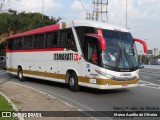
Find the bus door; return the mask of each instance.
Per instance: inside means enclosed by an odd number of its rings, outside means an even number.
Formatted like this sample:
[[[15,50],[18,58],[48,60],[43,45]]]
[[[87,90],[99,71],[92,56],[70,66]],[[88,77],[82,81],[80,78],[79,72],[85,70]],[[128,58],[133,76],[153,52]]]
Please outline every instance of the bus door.
[[[84,50],[85,54],[85,57],[87,61],[86,66],[86,71],[87,77],[92,78],[96,77],[95,69],[100,65],[100,60],[101,62],[100,57],[100,50],[99,43],[98,39],[93,37],[88,36],[86,37],[85,52]]]

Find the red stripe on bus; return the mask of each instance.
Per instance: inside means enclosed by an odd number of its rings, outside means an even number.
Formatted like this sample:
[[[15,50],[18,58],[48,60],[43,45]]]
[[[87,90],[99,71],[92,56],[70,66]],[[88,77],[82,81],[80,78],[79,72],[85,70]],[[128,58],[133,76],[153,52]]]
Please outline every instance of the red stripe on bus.
[[[50,32],[57,30],[61,29],[60,28],[60,24],[56,24],[54,25],[46,26],[44,27],[32,30],[22,33],[10,36],[9,35],[9,39],[12,38],[14,38],[26,36],[35,34],[39,34],[43,33]]]
[[[14,52],[41,52],[45,51],[43,52],[52,51],[64,51],[64,48],[49,48],[45,49],[37,49],[23,50],[11,50],[7,49],[6,51],[7,53]]]

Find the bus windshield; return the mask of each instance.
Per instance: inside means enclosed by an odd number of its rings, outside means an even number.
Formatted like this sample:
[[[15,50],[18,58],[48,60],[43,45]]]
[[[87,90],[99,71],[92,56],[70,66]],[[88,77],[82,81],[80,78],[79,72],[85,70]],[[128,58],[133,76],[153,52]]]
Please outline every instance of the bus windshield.
[[[107,49],[102,52],[102,61],[105,68],[110,69],[117,69],[119,71],[129,71],[134,69],[135,70],[138,66],[138,57],[136,47],[131,34],[126,32],[115,31],[107,30],[102,30],[103,36],[105,38],[107,46]]]

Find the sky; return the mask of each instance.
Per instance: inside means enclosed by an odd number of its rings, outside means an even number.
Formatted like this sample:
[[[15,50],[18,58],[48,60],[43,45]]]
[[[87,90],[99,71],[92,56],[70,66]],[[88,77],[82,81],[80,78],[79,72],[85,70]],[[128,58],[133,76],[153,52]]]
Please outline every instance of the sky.
[[[149,51],[154,49],[152,48],[158,48],[160,51],[160,37],[159,39],[160,33],[160,9],[159,4],[160,6],[160,0],[128,0],[128,27],[134,38],[138,38],[143,39],[147,42]],[[60,17],[64,18],[61,20],[64,21],[70,22],[75,19],[80,19],[85,20],[86,16],[85,17],[86,12],[85,9],[91,12],[93,7],[91,3],[92,3],[93,0],[48,0],[44,0],[44,13],[46,15],[56,17],[56,18]],[[108,8],[108,23],[123,27],[127,26],[126,25],[126,0],[107,0],[109,1]],[[12,4],[8,6],[15,10],[19,12],[25,11],[28,12],[42,12],[42,2],[43,0],[12,0]],[[138,51],[142,50],[142,45],[138,44],[137,43]],[[80,1],[83,3],[81,4]],[[83,4],[84,8],[82,5]]]

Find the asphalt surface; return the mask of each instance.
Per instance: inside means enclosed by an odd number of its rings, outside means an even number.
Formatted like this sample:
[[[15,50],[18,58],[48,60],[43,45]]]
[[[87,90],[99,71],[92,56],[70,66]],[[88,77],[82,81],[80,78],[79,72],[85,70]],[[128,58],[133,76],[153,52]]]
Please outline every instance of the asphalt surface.
[[[140,76],[141,80],[138,87],[134,88],[125,89],[117,90],[102,90],[104,91],[99,90],[82,87],[80,91],[78,92],[72,92],[68,90],[66,85],[59,83],[51,82],[43,80],[35,79],[28,79],[24,82],[20,82],[16,77],[11,75],[7,73],[3,70],[0,70],[0,77],[1,79],[0,84],[2,84],[8,81],[10,81],[33,87],[47,93],[52,95],[84,111],[97,111],[96,113],[103,116],[104,114],[98,111],[111,111],[115,110],[116,107],[121,109],[125,108],[138,108],[138,109],[142,108],[142,107],[151,111],[150,109],[156,108],[160,108],[160,70],[156,69],[152,69],[146,68],[141,70],[140,71]],[[160,118],[154,117],[141,117],[135,118],[137,117],[133,118],[129,118],[129,119],[140,120],[159,120]],[[120,119],[118,118],[99,118],[98,116],[98,119]],[[123,119],[127,119],[125,118],[120,118]]]

